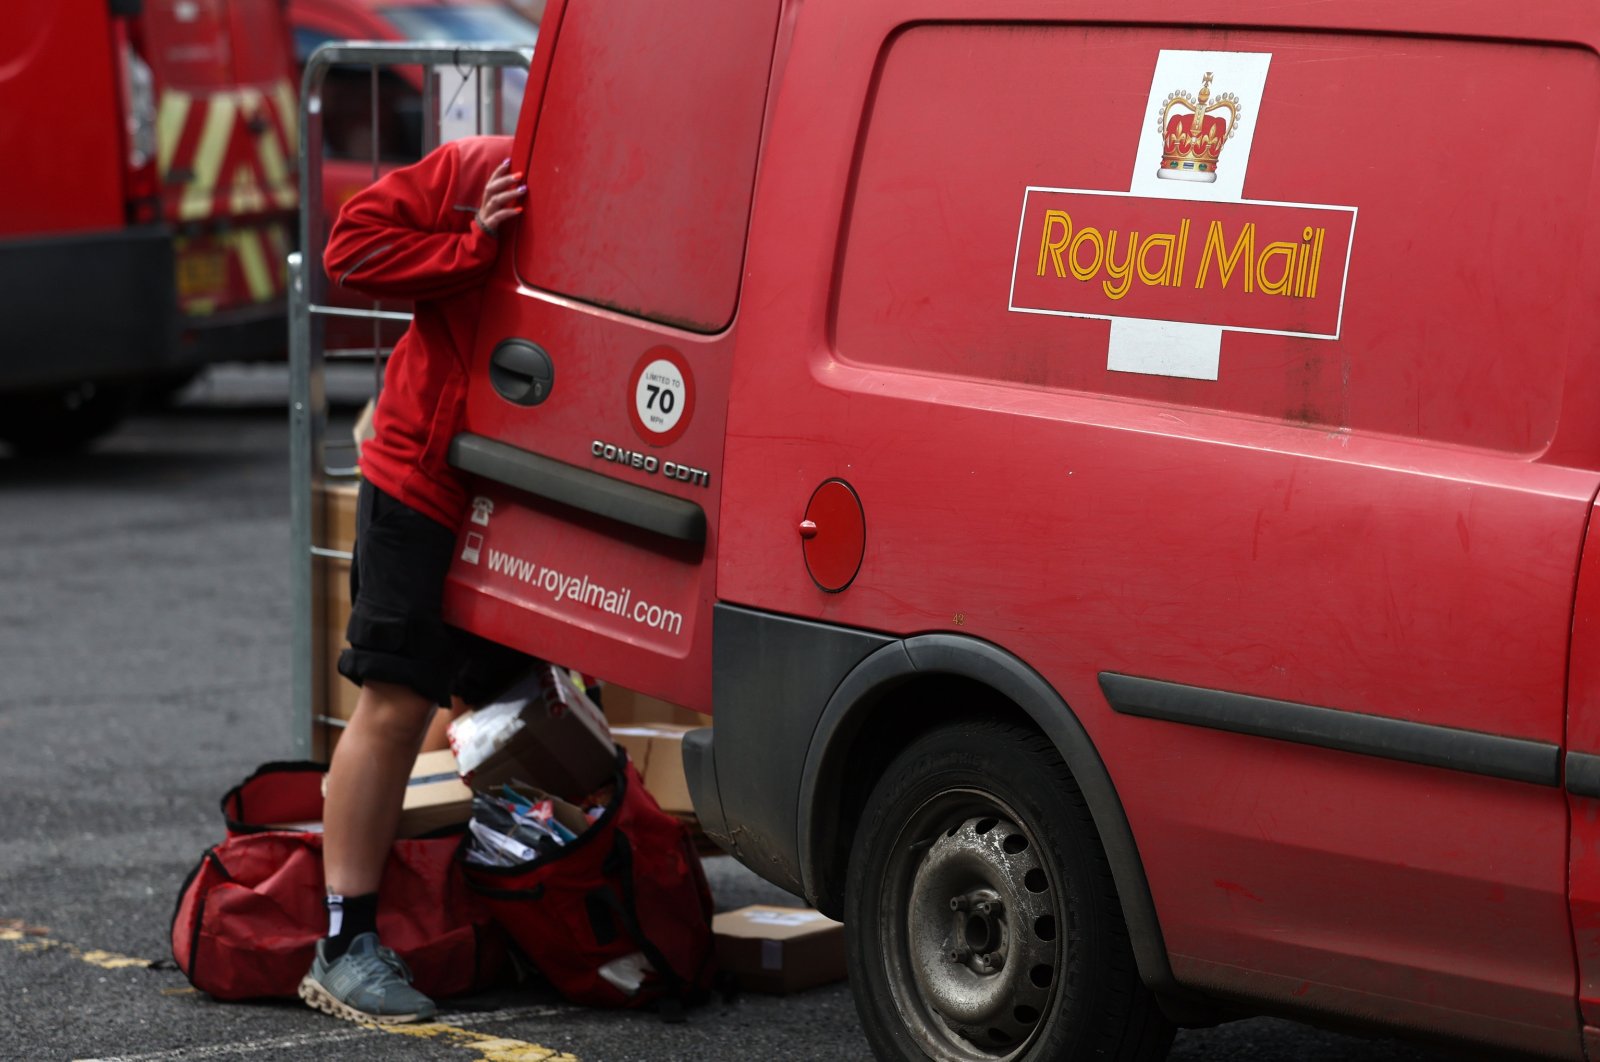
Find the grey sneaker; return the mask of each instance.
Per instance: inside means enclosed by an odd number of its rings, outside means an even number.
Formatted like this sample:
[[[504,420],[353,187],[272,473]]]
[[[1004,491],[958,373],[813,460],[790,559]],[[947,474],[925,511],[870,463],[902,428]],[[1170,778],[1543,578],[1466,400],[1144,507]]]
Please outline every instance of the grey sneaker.
[[[367,932],[356,936],[343,956],[330,963],[325,958],[325,940],[318,942],[312,968],[299,985],[299,995],[310,1007],[349,1021],[392,1024],[431,1019],[436,1013],[435,1005],[430,999],[410,986],[411,974],[404,962],[391,949],[381,946],[375,933]]]

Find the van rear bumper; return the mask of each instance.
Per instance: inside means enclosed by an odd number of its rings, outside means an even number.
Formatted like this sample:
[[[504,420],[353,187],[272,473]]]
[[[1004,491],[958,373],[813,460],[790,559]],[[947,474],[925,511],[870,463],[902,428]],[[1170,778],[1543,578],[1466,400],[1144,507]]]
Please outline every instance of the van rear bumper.
[[[822,715],[838,685],[863,660],[894,639],[882,635],[720,603],[713,608],[713,729],[686,736],[684,751],[687,780],[696,810],[707,833],[752,871],[837,918],[836,898],[809,894],[805,856],[819,843],[831,853],[838,839],[811,837],[806,829],[812,821],[833,821],[834,815],[817,816],[802,806],[802,793],[807,791],[807,766]],[[841,795],[829,789],[815,797],[831,810]]]
[[[712,727],[694,729],[684,735],[682,752],[687,782],[694,808],[702,831],[723,849],[731,851],[733,846],[716,779],[715,754]]]
[[[92,380],[109,380],[158,374],[176,367],[175,271],[170,230],[160,224],[108,231],[0,241],[0,321],[5,321],[4,342],[0,344],[0,391],[40,389]]]
[[[287,306],[283,299],[270,302],[220,311],[206,315],[180,318],[180,335],[173,357],[179,368],[199,367],[217,362],[271,360],[281,360],[287,357],[288,339]]]

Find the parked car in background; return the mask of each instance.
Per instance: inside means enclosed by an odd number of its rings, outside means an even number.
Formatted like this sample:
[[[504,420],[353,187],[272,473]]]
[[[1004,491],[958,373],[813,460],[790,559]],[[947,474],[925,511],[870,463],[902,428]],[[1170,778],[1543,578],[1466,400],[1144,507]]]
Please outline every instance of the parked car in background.
[[[140,392],[169,390],[212,361],[281,356],[285,348],[285,264],[298,202],[293,169],[297,109],[289,34],[281,0],[61,0],[51,4],[12,5],[0,41],[0,142],[6,158],[0,203],[0,316],[7,328],[0,354],[0,438],[22,451],[50,452],[82,446],[115,425]]]
[[[382,69],[377,74],[376,126],[374,122],[372,74],[365,68],[335,67],[327,74],[322,95],[323,149],[322,233],[316,241],[319,249],[326,241],[327,229],[343,203],[385,171],[418,160],[424,151],[422,114],[424,96],[422,68]],[[302,68],[313,51],[327,43],[348,40],[398,42],[411,40],[533,45],[539,26],[506,4],[476,0],[289,0],[296,63]],[[373,325],[335,319],[327,323],[326,345],[333,349],[374,347]],[[505,132],[509,132],[521,103],[526,71],[503,73]],[[403,329],[392,323],[378,327],[376,346],[389,346]],[[329,297],[348,303],[353,297],[336,289]]]

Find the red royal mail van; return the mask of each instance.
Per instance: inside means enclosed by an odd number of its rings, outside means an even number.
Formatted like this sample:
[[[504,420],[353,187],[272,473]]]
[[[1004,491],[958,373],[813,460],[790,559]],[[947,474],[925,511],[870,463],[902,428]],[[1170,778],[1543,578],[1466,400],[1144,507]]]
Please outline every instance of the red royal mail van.
[[[882,1059],[1158,1059],[1177,1025],[1267,1011],[1577,1061],[1600,1045],[1600,544],[1589,528],[1600,475],[1599,8],[1587,3],[1213,4],[1194,12],[1147,0],[704,0],[694,16],[645,0],[551,0],[514,149],[531,188],[527,213],[506,241],[479,328],[465,428],[453,451],[481,498],[446,593],[453,620],[524,649],[710,713],[716,724],[686,742],[690,781],[705,828],[757,872],[847,922],[853,984],[873,1047]]]
[[[292,173],[297,111],[288,32],[282,0],[54,0],[8,5],[0,38],[0,262],[0,439],[22,453],[51,454],[81,448],[117,424],[137,395],[170,393],[211,362],[282,357],[285,348],[286,256],[298,198]]]

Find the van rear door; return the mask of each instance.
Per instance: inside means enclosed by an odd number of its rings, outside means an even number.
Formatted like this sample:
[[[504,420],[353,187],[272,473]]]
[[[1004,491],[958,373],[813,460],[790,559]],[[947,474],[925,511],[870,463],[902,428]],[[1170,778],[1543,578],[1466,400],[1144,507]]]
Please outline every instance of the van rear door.
[[[709,711],[711,611],[718,533],[725,408],[750,206],[781,0],[707,0],[690,16],[653,0],[569,0],[547,9],[514,149],[514,168],[527,172],[528,206],[487,296],[473,357],[465,430],[452,447],[452,461],[475,476],[476,500],[447,589],[446,609],[453,621],[504,643],[675,702]]]

